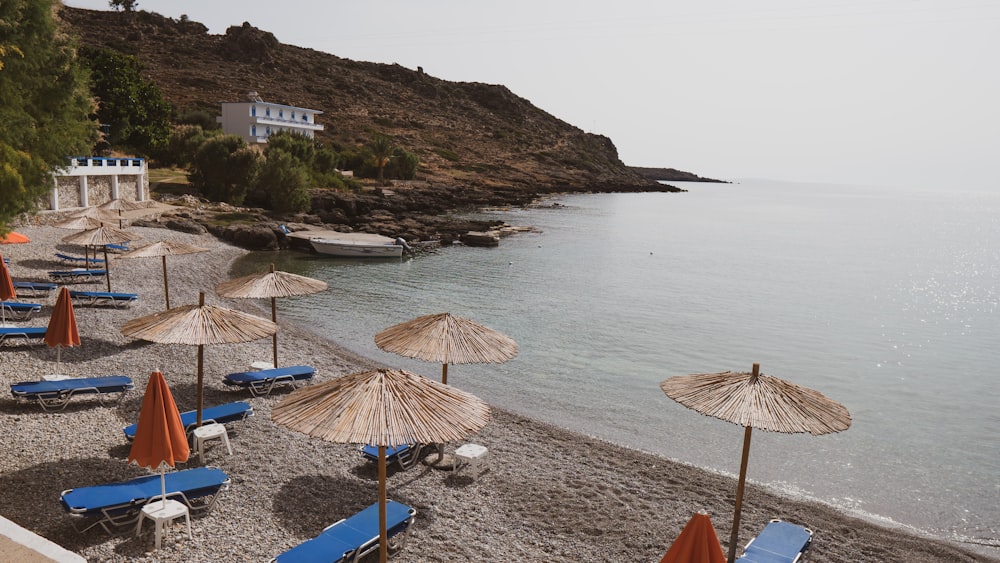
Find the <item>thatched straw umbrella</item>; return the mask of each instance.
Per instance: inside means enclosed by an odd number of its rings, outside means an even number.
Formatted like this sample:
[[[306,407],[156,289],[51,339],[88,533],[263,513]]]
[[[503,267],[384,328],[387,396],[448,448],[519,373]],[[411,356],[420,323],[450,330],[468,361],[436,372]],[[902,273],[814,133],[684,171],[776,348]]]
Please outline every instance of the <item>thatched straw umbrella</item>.
[[[198,346],[197,363],[197,426],[201,426],[203,405],[203,370],[205,345],[249,342],[272,334],[278,329],[275,324],[265,319],[234,310],[204,304],[204,292],[199,294],[199,304],[183,306],[128,321],[121,329],[123,335],[159,343],[194,345]]]
[[[734,511],[734,517],[729,546],[728,563],[734,563],[752,428],[785,433],[807,433],[819,435],[847,430],[852,422],[847,408],[816,391],[759,372],[759,364],[754,363],[752,372],[697,374],[672,377],[659,384],[665,394],[679,403],[700,413],[740,425],[745,427],[741,464]]]
[[[163,282],[166,305],[166,309],[170,309],[168,281],[166,262],[167,256],[189,254],[203,252],[207,252],[208,249],[195,246],[183,243],[167,240],[153,243],[149,245],[129,251],[121,255],[120,258],[132,258],[161,257],[162,261],[162,266]]]
[[[377,445],[379,449],[379,480],[380,560],[386,562],[388,549],[385,516],[386,494],[386,470],[385,449],[417,440],[425,443],[460,440],[481,430],[489,420],[489,408],[484,402],[469,394],[403,370],[381,369],[344,376],[327,382],[296,389],[272,409],[271,419],[278,424],[332,442]]]
[[[273,262],[269,271],[261,274],[253,274],[218,284],[215,289],[219,295],[229,298],[244,298],[271,299],[271,320],[276,324],[276,297],[298,296],[311,294],[326,290],[328,286],[327,282],[295,274],[275,270]],[[273,360],[273,367],[278,368],[277,332],[272,336]]]
[[[390,327],[375,335],[375,343],[380,349],[407,357],[442,363],[442,383],[447,384],[448,364],[487,363],[503,363],[518,355],[518,345],[513,339],[499,332],[471,320],[446,313],[440,313],[419,317]]]
[[[86,246],[99,246],[104,248],[104,255],[107,286],[107,291],[111,293],[111,276],[110,263],[108,259],[107,248],[107,244],[120,244],[140,239],[138,235],[119,229],[102,225],[102,226],[64,237],[62,241],[68,243]]]
[[[122,198],[116,198],[102,204],[97,208],[107,212],[111,212],[115,214],[119,223],[119,228],[123,228],[124,224],[123,212],[139,210],[140,209],[146,209],[147,207],[144,203]]]

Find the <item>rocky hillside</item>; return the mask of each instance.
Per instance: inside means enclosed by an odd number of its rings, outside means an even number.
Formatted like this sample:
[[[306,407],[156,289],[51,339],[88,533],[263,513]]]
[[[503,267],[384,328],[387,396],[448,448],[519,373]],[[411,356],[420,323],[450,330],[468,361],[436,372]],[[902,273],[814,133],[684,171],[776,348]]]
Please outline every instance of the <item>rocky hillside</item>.
[[[205,26],[194,21],[179,21],[142,11],[133,14],[62,7],[61,18],[82,44],[109,47],[138,56],[167,99],[181,112],[195,107],[219,114],[218,101],[243,101],[252,89],[268,101],[321,110],[325,129],[320,138],[335,147],[366,143],[376,131],[386,133],[421,159],[419,178],[430,182],[519,191],[624,191],[660,189],[622,163],[612,142],[606,137],[589,134],[542,111],[503,86],[445,81],[401,66],[353,61],[317,51],[279,43],[271,33],[244,23],[231,26],[224,35],[209,35]]]
[[[309,216],[281,217],[281,222],[310,224],[326,228],[372,232],[415,240],[456,241],[465,230],[488,229],[494,225],[472,225],[442,220],[449,211],[492,205],[525,205],[543,194],[558,192],[681,191],[649,179],[621,163],[611,139],[585,132],[546,113],[503,86],[445,81],[401,66],[353,61],[317,51],[279,43],[273,34],[245,23],[230,27],[224,35],[210,35],[203,24],[187,20],[180,21],[147,12],[131,13],[77,9],[63,6],[59,13],[65,29],[85,45],[110,48],[139,57],[148,75],[180,113],[198,109],[219,115],[219,101],[245,101],[248,91],[256,91],[264,100],[323,111],[321,140],[336,149],[365,144],[376,131],[390,135],[398,145],[418,155],[421,162],[415,182],[393,182],[389,188],[350,194],[317,189]]]

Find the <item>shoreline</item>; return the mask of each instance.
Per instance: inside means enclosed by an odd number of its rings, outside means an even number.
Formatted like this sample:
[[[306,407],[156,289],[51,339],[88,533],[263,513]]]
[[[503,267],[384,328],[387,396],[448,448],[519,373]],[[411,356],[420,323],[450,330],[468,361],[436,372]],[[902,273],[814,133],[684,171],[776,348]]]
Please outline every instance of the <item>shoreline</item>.
[[[124,321],[162,310],[164,303],[159,259],[112,260],[112,290],[140,293],[140,301],[127,309],[75,307],[83,345],[62,351],[62,371],[81,376],[119,374],[132,376],[136,388],[117,405],[102,406],[88,398],[76,398],[64,411],[47,413],[35,405],[4,399],[0,419],[8,450],[0,464],[0,514],[92,561],[264,561],[318,534],[324,527],[374,502],[376,473],[353,446],[325,443],[275,426],[269,419],[270,408],[288,393],[284,390],[259,399],[224,387],[222,376],[270,356],[270,340],[205,348],[205,405],[247,400],[257,415],[230,427],[233,456],[215,447],[205,452],[208,464],[222,468],[233,481],[210,514],[192,519],[194,541],[172,529],[160,551],[152,551],[152,533],[109,535],[98,529],[79,534],[57,501],[61,490],[126,479],[148,473],[123,463],[129,449],[120,428],[135,421],[149,372],[162,368],[180,409],[193,409],[195,348],[130,341],[117,330]],[[595,552],[608,561],[658,561],[694,512],[705,509],[726,549],[736,481],[730,477],[573,432],[492,406],[492,422],[471,440],[490,448],[490,469],[476,479],[419,465],[404,472],[389,471],[389,496],[417,509],[416,521],[395,561],[520,560],[559,561],[593,560]],[[816,501],[792,499],[748,483],[739,539],[743,545],[773,517],[806,525],[817,533],[805,561],[1000,561],[997,556],[978,553],[977,549],[870,522]],[[247,252],[206,235],[192,235],[154,228],[134,228],[142,237],[137,246],[166,238],[210,248],[212,252],[167,258],[172,303],[195,303],[198,289],[206,292],[206,302],[266,316],[264,301],[220,299],[211,288],[228,278],[232,263]],[[307,364],[317,368],[316,382],[381,365],[308,330],[284,323],[279,315],[279,361],[282,365]],[[53,255],[56,249],[80,252],[57,241],[72,231],[30,225],[20,230],[33,239],[28,245],[0,245],[15,279],[43,279],[47,270],[61,268]],[[44,345],[0,346],[0,376],[5,386],[56,372],[55,352]],[[43,312],[20,326],[45,326],[55,297],[43,300]],[[78,284],[76,288],[103,290],[102,284]],[[200,466],[196,456],[181,468]]]

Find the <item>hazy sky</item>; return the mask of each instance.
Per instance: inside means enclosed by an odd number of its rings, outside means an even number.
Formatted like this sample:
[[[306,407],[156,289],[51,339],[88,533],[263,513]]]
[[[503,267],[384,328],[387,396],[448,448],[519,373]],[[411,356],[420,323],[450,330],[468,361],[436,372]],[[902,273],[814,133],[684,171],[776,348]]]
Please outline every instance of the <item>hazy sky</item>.
[[[1000,3],[992,0],[614,0],[510,0],[490,3],[465,0],[411,0],[344,2],[333,0],[138,0],[139,9],[202,22],[216,35],[245,21],[273,33],[283,43],[311,48],[349,59],[397,64],[448,80],[502,84],[540,108],[584,130],[609,136],[628,165],[673,167],[722,179],[752,178],[925,187],[956,186],[1000,189],[1000,32]],[[65,0],[70,6],[106,10],[108,0]],[[266,100],[282,103],[277,93],[260,92]]]

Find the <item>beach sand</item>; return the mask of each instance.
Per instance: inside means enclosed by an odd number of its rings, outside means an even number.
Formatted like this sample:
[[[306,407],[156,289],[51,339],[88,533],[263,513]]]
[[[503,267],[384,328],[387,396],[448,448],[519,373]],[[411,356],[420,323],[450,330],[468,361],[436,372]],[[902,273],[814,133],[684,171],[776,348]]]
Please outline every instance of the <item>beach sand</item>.
[[[151,525],[137,539],[132,530],[113,536],[98,528],[79,534],[58,501],[64,489],[124,480],[148,473],[124,462],[129,448],[120,429],[135,421],[149,373],[161,368],[182,411],[195,408],[196,347],[135,342],[119,334],[123,322],[164,309],[160,259],[112,260],[112,290],[139,293],[141,299],[129,308],[75,307],[82,345],[62,351],[62,367],[56,368],[56,351],[44,345],[7,344],[0,348],[0,379],[3,387],[59,371],[76,376],[129,375],[137,387],[116,405],[79,397],[61,412],[44,412],[39,406],[6,398],[0,401],[0,426],[5,446],[0,461],[0,514],[92,561],[264,561],[321,532],[326,526],[376,501],[377,470],[351,445],[329,444],[277,426],[270,421],[270,410],[288,391],[257,398],[222,385],[224,374],[246,370],[252,362],[270,359],[270,340],[205,348],[205,405],[241,400],[251,402],[257,415],[230,426],[233,456],[218,447],[208,449],[206,462],[225,471],[233,482],[209,514],[193,519],[193,541],[176,526],[169,531],[160,550],[154,552]],[[417,517],[394,561],[659,561],[694,511],[709,513],[725,549],[728,542],[736,486],[731,478],[558,428],[495,408],[489,426],[468,441],[489,447],[489,469],[475,480],[465,471],[455,474],[421,465],[388,474],[389,497],[416,508]],[[739,543],[745,543],[774,517],[807,526],[816,532],[806,562],[934,562],[999,561],[969,548],[856,519],[822,504],[786,498],[750,484],[744,502]],[[227,278],[227,266],[245,252],[213,238],[153,228],[135,228],[143,244],[168,238],[209,248],[212,252],[167,258],[172,305],[196,304],[199,290],[206,292],[206,302],[267,316],[266,302],[221,299],[212,289]],[[338,347],[335,342],[280,322],[279,357],[281,365],[306,364],[317,368],[317,382],[380,365]],[[71,231],[36,225],[17,229],[32,238],[31,244],[0,246],[15,279],[45,280],[47,270],[65,268],[52,256],[56,250],[80,252],[58,241]],[[51,296],[41,314],[20,325],[45,327],[55,296]],[[79,289],[104,290],[102,282],[76,285]],[[178,468],[200,466],[196,455]],[[425,373],[433,377],[438,369],[429,365]]]

